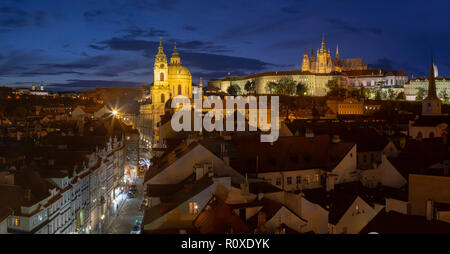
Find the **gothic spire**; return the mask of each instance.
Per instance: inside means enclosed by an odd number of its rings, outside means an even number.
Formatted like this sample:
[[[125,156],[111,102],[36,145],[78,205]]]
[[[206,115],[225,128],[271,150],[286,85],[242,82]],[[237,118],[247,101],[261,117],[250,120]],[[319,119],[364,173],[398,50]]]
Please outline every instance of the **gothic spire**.
[[[426,99],[437,99],[436,89],[435,78],[435,73],[433,59],[431,59],[430,70],[429,80],[428,95]]]
[[[325,37],[323,32],[322,39],[322,44],[321,51],[324,52],[325,52],[326,48]]]
[[[336,58],[338,61],[339,57],[339,48],[337,44],[336,51]]]

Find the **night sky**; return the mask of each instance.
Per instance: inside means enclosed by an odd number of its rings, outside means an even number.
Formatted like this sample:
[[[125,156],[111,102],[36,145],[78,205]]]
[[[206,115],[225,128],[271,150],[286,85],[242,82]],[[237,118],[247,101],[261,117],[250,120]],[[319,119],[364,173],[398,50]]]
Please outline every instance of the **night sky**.
[[[450,1],[331,1],[281,0],[277,1],[229,0],[182,1],[178,0],[84,0],[80,1],[58,0],[0,0],[0,86],[30,86],[31,82],[44,81],[50,89],[59,91],[82,90],[98,87],[138,87],[143,84],[151,84],[153,79],[153,62],[160,36],[164,39],[165,53],[170,57],[175,40],[181,55],[182,63],[192,71],[194,84],[200,79],[222,78],[229,73],[233,76],[265,71],[299,69],[305,47],[316,49],[320,47],[322,33],[325,33],[327,47],[331,48],[333,57],[338,43],[341,58],[353,58],[362,57],[370,67],[406,70],[409,76],[427,75],[430,58],[433,54],[440,76],[450,76]]]

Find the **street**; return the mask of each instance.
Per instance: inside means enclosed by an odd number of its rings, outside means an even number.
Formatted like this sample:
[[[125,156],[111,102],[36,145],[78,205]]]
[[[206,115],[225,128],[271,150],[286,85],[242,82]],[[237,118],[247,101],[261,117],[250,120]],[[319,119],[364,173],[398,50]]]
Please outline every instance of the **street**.
[[[106,234],[130,234],[132,229],[135,224],[135,219],[139,216],[143,216],[143,212],[139,210],[141,204],[144,198],[144,193],[142,184],[144,179],[137,179],[137,187],[138,191],[136,194],[136,198],[128,199],[123,203],[119,209],[118,215],[114,218],[110,225],[109,225],[105,231]]]

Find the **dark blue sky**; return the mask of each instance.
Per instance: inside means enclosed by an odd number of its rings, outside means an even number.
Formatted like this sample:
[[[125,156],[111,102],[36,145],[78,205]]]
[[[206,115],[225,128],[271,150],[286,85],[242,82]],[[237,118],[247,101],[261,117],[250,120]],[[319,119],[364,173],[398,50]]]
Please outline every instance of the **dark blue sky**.
[[[52,89],[65,90],[79,90],[97,87],[137,87],[144,83],[151,83],[153,79],[153,58],[156,53],[159,37],[163,37],[166,54],[170,56],[176,40],[184,64],[191,70],[195,84],[202,75],[206,79],[224,77],[229,71],[232,76],[272,70],[299,69],[305,46],[309,51],[320,47],[322,33],[325,33],[327,45],[335,53],[336,44],[339,44],[341,58],[362,57],[369,66],[406,70],[409,75],[427,75],[430,56],[434,56],[440,75],[450,76],[450,1],[329,1],[283,0],[274,1],[252,0],[125,0],[0,0],[0,86],[27,86],[33,82],[45,81]]]

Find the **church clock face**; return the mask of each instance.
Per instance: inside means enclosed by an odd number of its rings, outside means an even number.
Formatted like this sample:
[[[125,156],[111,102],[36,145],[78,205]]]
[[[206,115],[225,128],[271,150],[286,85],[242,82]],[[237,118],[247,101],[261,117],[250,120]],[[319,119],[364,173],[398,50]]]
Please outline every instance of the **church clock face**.
[[[160,68],[164,68],[164,66],[166,65],[162,64],[161,63]]]

